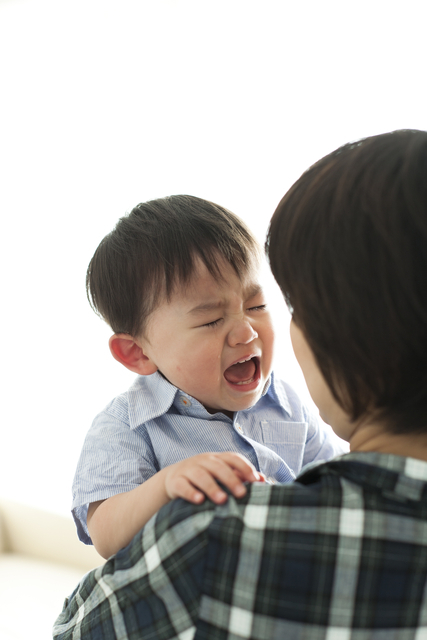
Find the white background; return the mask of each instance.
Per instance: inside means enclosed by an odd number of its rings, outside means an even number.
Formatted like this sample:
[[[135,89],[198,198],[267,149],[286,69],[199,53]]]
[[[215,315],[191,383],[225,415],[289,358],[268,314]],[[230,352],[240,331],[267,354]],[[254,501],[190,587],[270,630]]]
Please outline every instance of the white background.
[[[425,2],[362,1],[140,0],[0,0],[0,148],[2,409],[0,463],[0,495],[64,513],[69,511],[71,482],[81,445],[93,417],[110,399],[129,386],[134,376],[115,362],[107,351],[108,327],[92,313],[85,297],[85,270],[97,245],[119,218],[139,202],[176,193],[188,193],[216,201],[243,217],[263,242],[269,220],[279,200],[301,172],[320,157],[347,141],[399,128],[427,129]],[[288,317],[274,285],[268,285],[279,334],[277,366],[304,395],[306,391],[288,342]]]

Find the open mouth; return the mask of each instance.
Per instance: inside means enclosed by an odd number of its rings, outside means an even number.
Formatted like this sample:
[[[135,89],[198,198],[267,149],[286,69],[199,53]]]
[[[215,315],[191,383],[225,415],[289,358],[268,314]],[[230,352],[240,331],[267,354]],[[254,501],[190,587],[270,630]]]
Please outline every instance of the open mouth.
[[[231,384],[239,386],[245,386],[258,381],[260,374],[259,357],[252,357],[238,362],[227,368],[224,374],[225,379]]]

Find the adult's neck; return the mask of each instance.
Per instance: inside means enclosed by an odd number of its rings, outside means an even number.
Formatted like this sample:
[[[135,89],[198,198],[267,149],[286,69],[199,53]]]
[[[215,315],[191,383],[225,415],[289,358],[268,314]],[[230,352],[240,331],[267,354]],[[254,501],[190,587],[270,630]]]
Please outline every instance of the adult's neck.
[[[357,451],[369,451],[381,453],[386,453],[419,459],[427,461],[427,434],[395,434],[388,431],[383,425],[373,424],[364,424],[356,428],[350,439],[350,449],[352,452]]]

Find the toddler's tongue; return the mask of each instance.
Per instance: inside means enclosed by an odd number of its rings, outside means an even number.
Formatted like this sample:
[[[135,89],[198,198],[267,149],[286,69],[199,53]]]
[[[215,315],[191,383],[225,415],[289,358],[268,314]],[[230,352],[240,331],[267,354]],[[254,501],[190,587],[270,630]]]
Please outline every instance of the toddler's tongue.
[[[255,375],[256,370],[256,366],[254,360],[250,360],[242,363],[237,363],[228,368],[224,373],[225,379],[231,383],[236,383],[249,380]]]

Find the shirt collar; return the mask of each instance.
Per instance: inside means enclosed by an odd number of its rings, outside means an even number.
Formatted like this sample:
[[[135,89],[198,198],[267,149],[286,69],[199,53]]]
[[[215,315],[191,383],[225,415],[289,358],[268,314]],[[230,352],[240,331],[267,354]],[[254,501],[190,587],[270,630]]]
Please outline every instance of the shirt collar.
[[[178,389],[164,378],[158,371],[153,374],[148,376],[138,376],[128,391],[128,400],[129,422],[131,429],[135,429],[142,424],[158,417],[166,413],[172,405]]]
[[[192,415],[200,417],[202,412],[205,419],[216,419],[213,415],[209,414],[199,402],[173,385],[162,376],[158,371],[148,376],[138,376],[128,391],[128,407],[130,428],[135,429],[142,424],[165,414],[174,403],[182,415]],[[272,372],[262,392],[262,397],[273,394],[279,403],[290,415],[291,411],[290,403],[283,386],[275,384],[274,375]],[[190,407],[184,404],[186,397],[191,403]]]
[[[316,481],[321,475],[330,474],[336,474],[365,487],[382,491],[384,495],[400,500],[420,500],[427,497],[427,461],[390,454],[371,452],[353,452],[339,457],[322,464],[308,465],[297,479],[298,483],[309,484]]]
[[[266,384],[262,396],[269,394],[273,395],[280,406],[291,416],[292,414],[292,410],[289,399],[283,384],[277,384],[274,373],[272,372],[269,379]]]
[[[176,413],[185,416],[200,418],[207,420],[219,420],[218,415],[223,420],[231,420],[222,413],[210,414],[199,401],[170,383],[158,371],[148,376],[139,376],[128,391],[128,401],[129,423],[131,429],[135,429],[144,423],[157,418],[168,412],[173,404]]]

